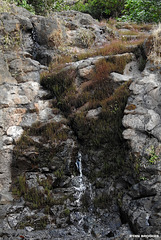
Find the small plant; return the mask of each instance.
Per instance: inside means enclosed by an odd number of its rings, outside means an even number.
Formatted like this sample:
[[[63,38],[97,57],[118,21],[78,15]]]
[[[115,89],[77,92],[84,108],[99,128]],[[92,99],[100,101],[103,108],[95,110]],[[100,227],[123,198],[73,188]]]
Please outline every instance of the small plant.
[[[93,43],[95,39],[95,36],[93,32],[88,29],[89,30],[84,29],[80,29],[78,35],[78,39],[80,39],[81,45],[86,48],[90,47]]]
[[[149,59],[153,61],[155,65],[156,64],[160,64],[161,62],[161,22],[158,26],[158,28],[154,30],[152,36],[153,36],[152,45],[152,49],[149,55]]]
[[[52,179],[48,178],[49,179],[45,179],[41,181],[39,181],[39,184],[44,187],[45,190],[52,190]]]
[[[44,76],[42,76],[41,81],[42,86],[49,90],[50,90],[51,93],[53,97],[56,101],[55,102],[55,107],[59,108],[60,110],[64,112],[65,115],[67,115],[71,113],[71,109],[76,96],[75,97],[76,89],[74,83],[75,75],[75,71],[71,69],[69,70],[63,70],[58,73],[49,73],[48,75]]]
[[[12,1],[10,0],[10,2],[13,2],[19,6],[20,6],[24,8],[33,13],[35,13],[34,8],[31,4],[29,4],[27,0],[14,0]]]
[[[41,136],[43,142],[44,141],[55,141],[59,142],[60,141],[64,141],[68,138],[68,134],[69,130],[68,128],[63,128],[63,121],[61,122],[52,122],[45,124],[43,124],[39,122],[34,123],[27,131],[27,134],[30,136]]]
[[[15,31],[11,33],[6,33],[5,31],[2,38],[3,42],[3,48],[7,50],[12,48],[17,49],[20,45],[22,38],[20,28],[18,24],[17,23]]]
[[[70,216],[70,210],[67,208],[66,208],[63,213],[65,213],[63,214],[67,217]]]
[[[119,207],[122,207],[122,202],[123,192],[121,192],[119,191],[117,195],[117,200]]]
[[[35,229],[36,230],[40,230],[44,229],[49,222],[49,220],[47,216],[42,217],[40,218],[36,218],[36,216],[28,216],[24,218],[23,221],[23,222],[18,223],[17,227],[20,229],[24,229],[25,227],[29,226]]]
[[[50,46],[52,46],[58,48],[62,43],[62,30],[60,29],[56,30],[55,30],[50,34],[49,38],[49,42]]]
[[[142,176],[141,175],[140,180],[144,181],[148,179],[144,176]]]
[[[156,154],[154,146],[150,146],[152,147],[149,149],[149,159],[148,160],[149,164],[154,164],[152,165],[157,164],[155,163],[159,160],[159,156]]]
[[[70,55],[60,54],[62,55],[57,55],[49,65],[49,71],[52,72],[59,72],[64,66],[65,68],[65,64],[71,62],[72,62],[72,57]],[[42,75],[42,77],[44,73],[44,77],[46,76],[46,75],[45,71]]]
[[[61,170],[57,170],[55,173],[54,171],[54,174],[58,179],[61,179],[64,175],[63,169],[59,169]]]
[[[104,56],[118,54],[124,53],[129,51],[126,44],[123,41],[119,40],[113,40],[108,44],[104,45],[103,47],[99,48],[96,49],[91,51],[87,51],[86,53],[83,53],[77,56],[78,60],[81,60],[87,58],[101,55]]]
[[[26,182],[25,176],[20,176],[15,184],[15,187],[13,187],[13,194],[18,197],[23,197],[26,202],[26,204],[32,208],[33,209],[37,209],[44,208],[44,209],[49,211],[49,208],[54,205],[63,205],[65,200],[70,196],[66,196],[68,195],[62,197],[58,199],[54,199],[52,191],[51,186],[47,180],[47,182],[43,182],[39,183],[41,184],[45,187],[44,192],[40,192],[37,188],[29,188]],[[57,175],[58,178],[60,178],[63,176],[63,172],[61,170]]]

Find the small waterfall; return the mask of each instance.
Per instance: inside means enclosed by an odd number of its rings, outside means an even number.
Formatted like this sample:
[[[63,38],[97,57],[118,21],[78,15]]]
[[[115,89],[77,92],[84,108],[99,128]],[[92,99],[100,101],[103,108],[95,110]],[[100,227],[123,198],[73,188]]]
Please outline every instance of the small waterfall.
[[[82,155],[79,151],[78,153],[78,157],[76,163],[77,168],[79,172],[79,176],[75,177],[77,178],[78,185],[79,186],[75,187],[76,193],[76,199],[77,197],[76,203],[78,207],[81,205],[81,198],[83,194],[86,189],[86,185],[84,181],[83,180],[82,165]]]
[[[78,158],[76,163],[78,171],[79,171],[81,179],[83,177],[82,170],[82,155],[79,151],[78,154]]]
[[[79,229],[83,229],[84,223],[87,223],[88,225],[88,216],[91,216],[90,214],[92,214],[93,210],[93,206],[92,204],[89,210],[89,215],[88,214],[87,212],[82,211],[83,206],[81,201],[82,199],[83,194],[85,194],[85,192],[90,199],[89,198],[89,202],[92,198],[93,201],[94,196],[93,194],[91,182],[90,184],[88,180],[83,174],[82,159],[82,155],[80,151],[79,150],[76,161],[76,166],[79,173],[79,175],[74,177],[73,178],[73,184],[75,192],[74,197],[75,197],[74,206],[76,206],[78,208],[76,212],[72,215],[73,219],[75,219],[75,223],[77,223],[78,230]],[[87,234],[87,236],[91,237],[91,233],[93,225],[90,225],[89,223],[89,228]],[[89,195],[87,193],[88,191]],[[90,222],[92,221],[91,219]]]

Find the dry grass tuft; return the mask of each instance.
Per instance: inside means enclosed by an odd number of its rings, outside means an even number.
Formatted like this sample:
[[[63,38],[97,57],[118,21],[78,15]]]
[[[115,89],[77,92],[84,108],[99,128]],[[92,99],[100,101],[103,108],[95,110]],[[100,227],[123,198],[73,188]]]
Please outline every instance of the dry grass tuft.
[[[109,55],[118,54],[124,53],[128,51],[126,43],[120,40],[114,40],[112,41],[108,44],[107,44],[103,47],[96,49],[93,50],[95,51],[88,51],[85,53],[78,55],[78,60],[86,59],[87,58],[97,56],[105,56]]]
[[[149,55],[149,59],[153,61],[155,65],[156,64],[160,64],[161,62],[161,23],[160,23],[157,28],[157,29],[154,30],[152,35],[153,37],[153,45],[152,50]]]
[[[127,106],[126,109],[127,110],[132,111],[130,110],[135,110],[136,109],[136,105],[132,104],[131,104]]]
[[[54,30],[50,35],[48,39],[49,40],[49,44],[50,46],[58,48],[58,47],[62,45],[62,37],[63,39],[62,34],[62,30],[60,29],[56,29],[58,30]]]
[[[10,12],[11,10],[11,6],[8,0],[4,1],[5,0],[1,0],[0,5],[0,11],[1,13],[6,12]]]

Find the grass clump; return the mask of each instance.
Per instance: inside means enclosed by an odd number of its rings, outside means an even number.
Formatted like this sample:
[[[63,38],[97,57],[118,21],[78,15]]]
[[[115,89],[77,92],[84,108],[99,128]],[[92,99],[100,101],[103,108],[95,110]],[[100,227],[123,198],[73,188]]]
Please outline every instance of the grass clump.
[[[17,227],[19,229],[24,229],[26,227],[31,227],[35,229],[33,230],[39,230],[46,229],[44,228],[48,225],[46,224],[49,224],[49,220],[47,216],[41,217],[42,218],[38,218],[35,216],[28,216],[24,218],[23,221],[24,222],[20,222]]]
[[[64,128],[63,122],[50,122],[46,124],[44,124],[40,122],[36,122],[36,123],[31,126],[33,127],[31,127],[27,130],[27,134],[30,136],[41,136],[43,142],[46,141],[46,142],[55,141],[63,141],[67,140],[68,136],[68,132],[69,130],[68,128]]]
[[[66,217],[70,216],[70,209],[66,208],[63,213]]]
[[[41,81],[42,86],[46,89],[50,90],[51,93],[54,99],[56,100],[55,107],[57,107],[61,110],[66,114],[69,114],[71,111],[72,100],[73,102],[75,99],[75,94],[76,92],[74,84],[75,75],[75,71],[71,70],[64,70],[57,73],[48,73],[50,74],[46,76],[42,76]]]
[[[15,50],[19,48],[22,41],[22,33],[21,33],[19,24],[16,24],[14,31],[9,33],[7,32],[3,29],[2,30],[2,46],[3,50],[9,50],[13,49]]]
[[[112,174],[121,173],[124,168],[125,170],[126,160],[126,155],[127,147],[123,138],[122,134],[123,128],[122,124],[122,120],[124,113],[124,109],[126,105],[128,96],[130,95],[129,88],[131,81],[117,88],[111,96],[107,96],[100,100],[96,102],[94,107],[98,106],[101,107],[101,111],[97,117],[98,118],[87,118],[86,116],[87,112],[85,111],[76,113],[72,115],[71,120],[71,125],[79,141],[83,145],[87,152],[91,153],[99,150],[103,153],[99,157],[99,162],[95,162],[94,169],[98,167],[99,170],[94,177],[95,170],[91,171],[91,178],[95,179],[98,177],[105,178]]]
[[[111,55],[124,53],[128,51],[126,44],[123,41],[119,40],[114,40],[112,41],[108,44],[107,44],[104,46],[93,51],[90,50],[85,53],[83,53],[77,56],[78,60],[81,60],[87,58],[97,56],[101,56],[99,55],[104,56]]]
[[[84,48],[88,48],[91,47],[91,46],[93,43],[95,39],[95,35],[94,34],[91,30],[87,29],[89,30],[84,29],[80,29],[78,33],[78,37],[80,41],[80,45],[84,47]]]
[[[85,112],[77,113],[73,116],[72,121],[71,119],[72,126],[80,141],[82,141],[85,146],[88,146],[96,149],[106,143],[108,143],[111,145],[115,144],[115,143],[120,141],[121,135],[122,124],[122,120],[124,108],[126,104],[127,98],[129,95],[129,91],[128,89],[129,83],[127,83],[117,89],[112,96],[108,97],[107,98],[100,101],[99,104],[102,108],[102,110],[100,114],[98,119],[88,119],[86,118],[86,114]]]
[[[49,44],[52,48],[53,47],[57,48],[62,45],[62,30],[59,28],[58,30],[54,30],[50,35],[48,41],[49,39]]]
[[[149,59],[155,63],[153,64],[161,64],[161,23],[160,23],[157,28],[157,29],[154,30],[152,34],[153,39],[152,40],[152,47],[151,51],[149,55]]]
[[[16,187],[14,188],[13,189],[13,194],[19,197],[23,196],[25,201],[29,203],[28,205],[32,208],[35,209],[41,208],[46,206],[47,205],[51,206],[55,203],[53,203],[53,198],[51,194],[49,192],[47,196],[41,192],[40,192],[35,188],[31,188],[33,189],[28,188],[27,183],[26,185],[26,180],[25,176],[19,176],[16,183]]]
[[[23,197],[29,207],[33,209],[48,208],[52,207],[54,205],[63,205],[64,201],[70,196],[67,196],[67,195],[60,198],[54,198],[51,187],[51,181],[50,183],[48,179],[47,182],[41,182],[40,185],[43,186],[44,186],[44,192],[41,191],[41,192],[36,188],[29,188],[26,182],[26,179],[24,175],[20,175],[15,183],[15,187],[12,188],[12,191],[15,196],[19,197]]]
[[[148,148],[149,154],[149,159],[148,160],[149,164],[154,164],[152,165],[156,164],[159,159],[159,157],[156,153],[154,146],[150,146],[152,147],[149,149]]]
[[[78,95],[74,102],[73,100],[74,106],[74,107],[79,108],[84,105],[88,103],[88,109],[92,108],[96,108],[100,106],[100,101],[109,97],[113,94],[114,88],[114,84],[111,78],[110,77],[110,73],[113,72],[123,73],[126,64],[131,60],[131,56],[129,57],[120,55],[116,57],[114,56],[109,59],[103,59],[99,61],[95,64],[95,68],[92,74],[91,75],[90,81],[86,85],[84,84],[82,93]]]
[[[26,129],[20,139],[16,143],[13,154],[12,175],[13,179],[20,175],[24,171],[34,171],[42,167],[46,167],[50,168],[53,164],[54,158],[61,151],[63,147],[62,142],[67,141],[70,128],[61,122],[51,122],[47,124],[42,123],[38,122],[31,127]]]

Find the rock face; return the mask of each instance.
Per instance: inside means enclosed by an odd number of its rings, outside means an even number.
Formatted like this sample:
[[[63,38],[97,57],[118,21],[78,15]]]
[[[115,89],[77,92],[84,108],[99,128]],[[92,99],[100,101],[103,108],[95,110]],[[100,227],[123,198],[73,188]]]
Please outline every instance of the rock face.
[[[148,65],[141,74],[134,53],[128,53],[106,56],[98,56],[69,63],[55,70],[54,75],[48,65],[51,62],[56,64],[59,57],[69,53],[76,58],[78,53],[84,53],[89,47],[94,49],[111,40],[114,36],[113,31],[100,24],[89,15],[73,11],[54,13],[48,18],[33,15],[24,9],[13,6],[6,12],[0,14],[0,143],[0,230],[0,239],[7,239],[93,239],[129,239],[129,234],[136,233],[159,234],[159,214],[160,164],[158,160],[160,155],[160,116],[159,99],[160,79],[159,70]],[[139,168],[141,181],[136,180],[136,174],[132,173],[131,166],[137,163],[124,153],[127,153],[127,146],[120,133],[122,129],[121,123],[126,100],[129,95],[128,86],[132,92],[127,105],[123,122],[126,129],[123,134],[125,139],[130,141],[133,153],[139,157]],[[102,69],[106,73],[102,76]],[[120,63],[122,68],[117,68]],[[121,175],[125,169],[125,175]],[[133,81],[131,85],[128,80]]]
[[[160,111],[160,67],[154,65],[148,62],[144,71],[133,82],[130,87],[132,94],[128,101],[125,111],[125,115],[123,119],[123,124],[126,129],[123,133],[124,138],[130,141],[130,144],[133,152],[138,160],[139,180],[140,182],[132,186],[130,192],[123,197],[122,210],[128,219],[134,232],[142,234],[160,234],[160,220],[159,222],[160,211],[158,207],[158,203],[160,196],[160,189],[161,185],[160,178],[160,156],[161,152],[160,131],[160,122],[161,124]]]
[[[4,59],[4,68],[1,68],[0,72],[1,80],[1,86],[0,84],[1,92],[0,100],[1,106],[1,116],[0,120],[1,128],[1,158],[2,156],[1,165],[1,177],[4,183],[1,187],[1,202],[11,200],[10,191],[11,181],[10,170],[10,166],[12,158],[13,142],[19,139],[23,131],[23,126],[29,126],[33,123],[40,118],[41,113],[46,107],[50,103],[47,101],[42,101],[43,106],[39,113],[34,112],[36,102],[41,102],[41,97],[46,94],[44,90],[42,90],[39,83],[40,77],[40,73],[41,69],[45,69],[45,67],[40,65],[39,63],[29,58],[24,57],[23,53],[18,56],[15,54],[10,54],[7,52],[1,54],[2,59]],[[29,110],[33,109],[33,113],[29,112]],[[18,77],[14,77],[16,72]],[[5,74],[6,77],[4,77],[4,70]]]
[[[44,90],[40,84],[40,72],[48,72],[48,63],[55,59],[59,53],[66,51],[80,51],[90,47],[104,43],[112,33],[106,27],[102,28],[97,22],[88,15],[75,12],[63,12],[59,14],[54,14],[49,18],[34,16],[25,10],[13,6],[8,11],[0,14],[0,21],[1,25],[0,32],[0,45],[1,49],[0,68],[0,148],[1,152],[0,161],[1,170],[0,175],[0,216],[0,237],[8,239],[19,239],[23,238],[38,239],[78,239],[105,238],[112,235],[122,226],[117,205],[113,203],[113,210],[102,212],[98,218],[93,205],[95,194],[89,180],[80,169],[76,169],[75,162],[78,157],[84,159],[79,152],[80,146],[76,136],[70,126],[68,121],[59,109],[53,107],[53,100],[48,92]],[[108,57],[97,57],[69,64],[65,69],[71,68],[76,72],[75,83],[78,93],[82,91],[82,84],[90,80],[90,76],[97,62]],[[101,113],[101,107],[96,110],[90,111],[86,114],[91,120]],[[124,226],[122,232],[123,236],[128,230],[128,226]],[[14,195],[22,196],[19,200],[13,199]],[[133,54],[128,54],[130,59],[134,58]],[[85,204],[88,210],[84,209]],[[87,201],[88,197],[92,200]]]
[[[55,14],[49,18],[45,18],[40,16],[34,16],[24,9],[13,6],[7,8],[7,11],[11,12],[11,14],[6,12],[0,14],[1,23],[2,26],[0,30],[1,40],[0,39],[1,48],[0,71],[1,97],[0,95],[1,112],[0,116],[1,138],[1,159],[2,157],[1,178],[4,182],[1,191],[2,198],[0,202],[11,200],[10,191],[11,178],[10,173],[10,168],[12,151],[13,145],[11,144],[21,136],[24,127],[30,126],[37,121],[41,121],[41,122],[54,119],[54,121],[59,121],[61,116],[56,117],[52,111],[50,101],[42,99],[48,94],[40,87],[40,72],[48,69],[39,63],[48,64],[54,55],[54,58],[58,52],[58,49],[64,46],[88,47],[101,39],[106,40],[106,34],[99,27],[94,19],[90,16],[75,12],[64,12],[59,14]],[[87,32],[90,27],[92,28],[91,33],[91,40],[89,34]],[[32,57],[39,60],[39,62],[32,59]],[[4,201],[2,196],[6,196]],[[3,160],[7,158],[7,162]],[[11,50],[16,49],[11,52]]]

